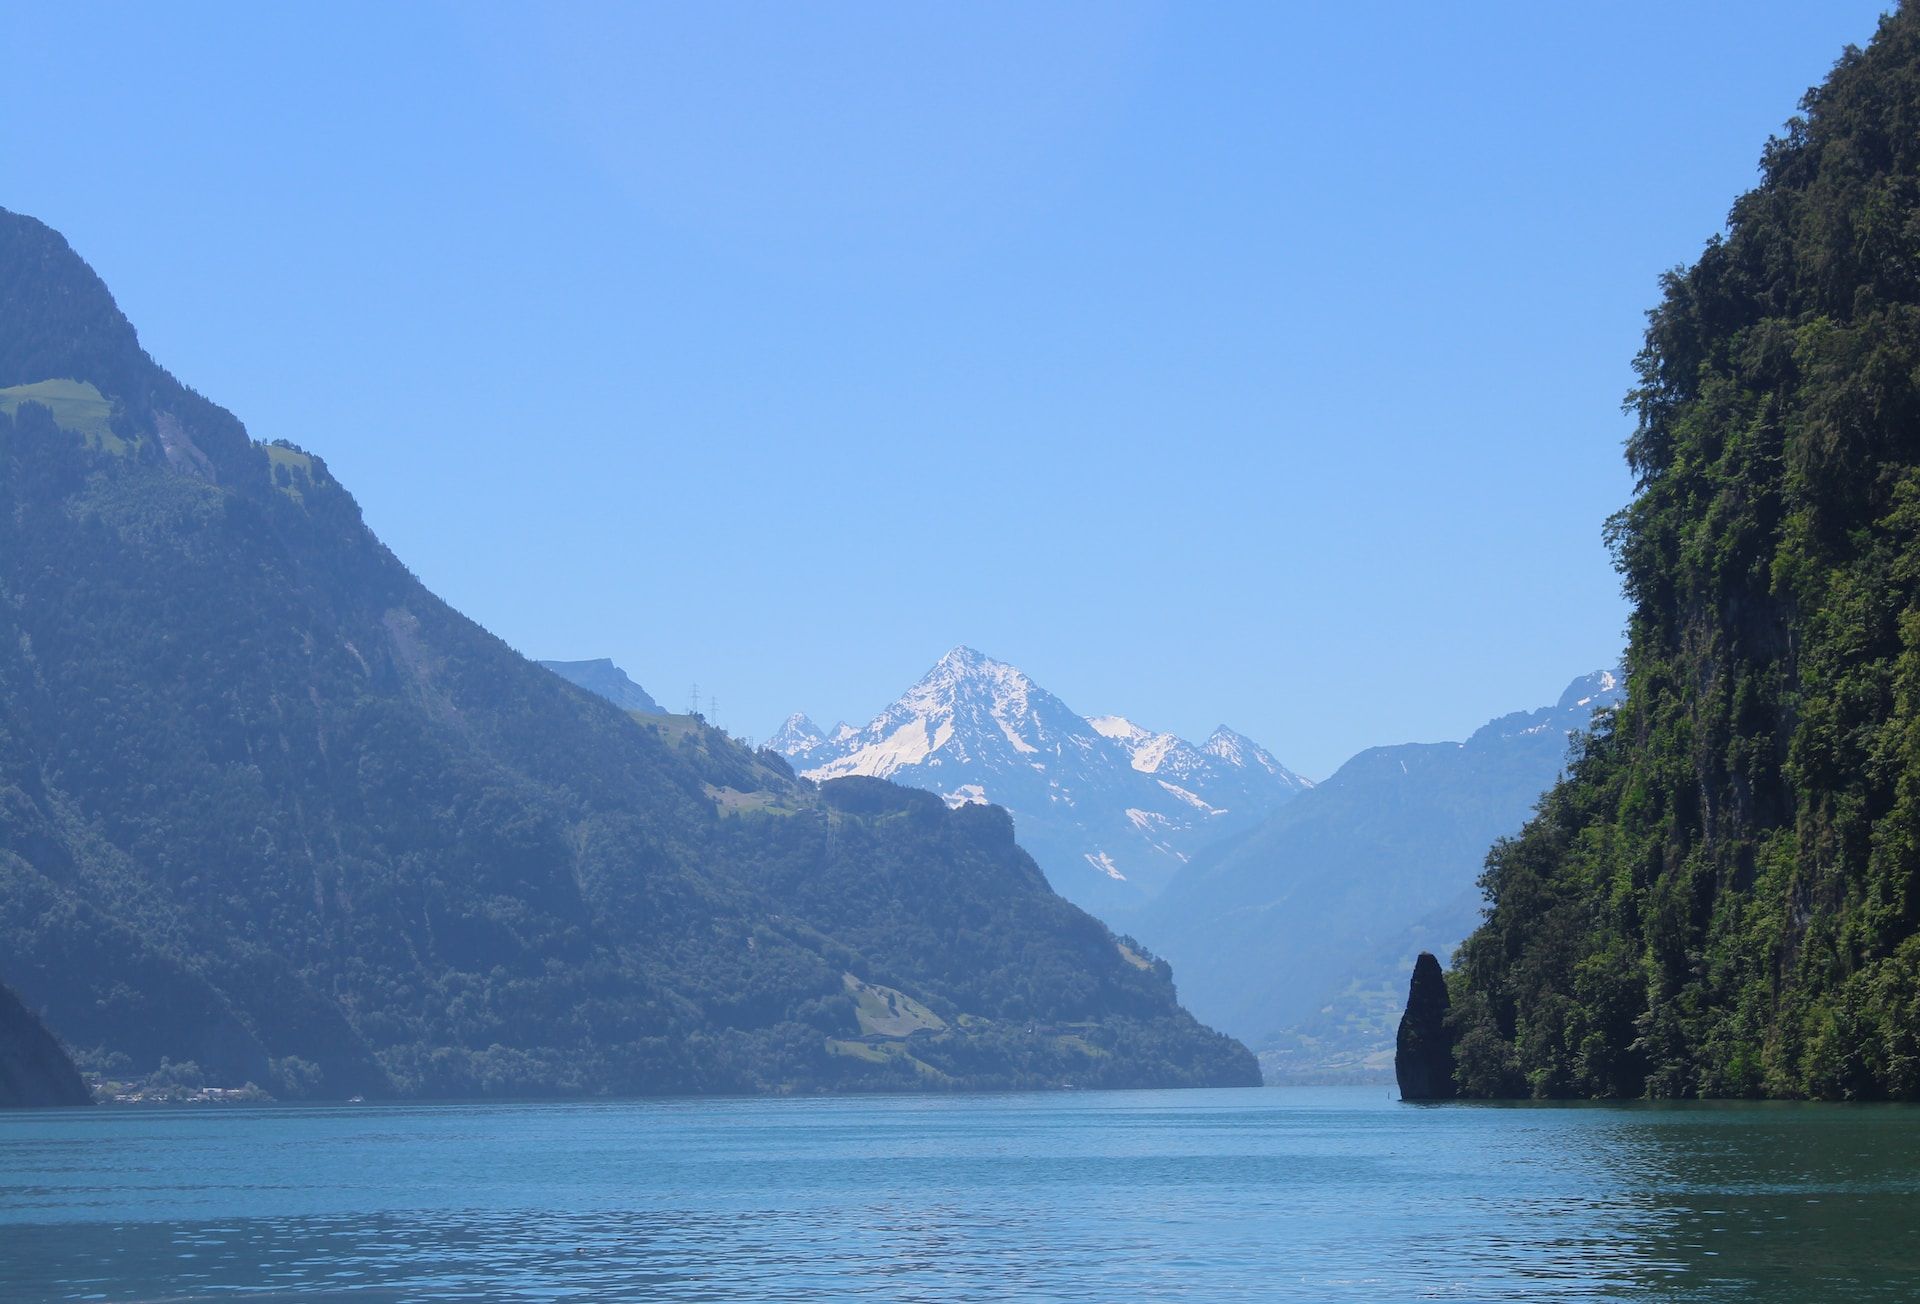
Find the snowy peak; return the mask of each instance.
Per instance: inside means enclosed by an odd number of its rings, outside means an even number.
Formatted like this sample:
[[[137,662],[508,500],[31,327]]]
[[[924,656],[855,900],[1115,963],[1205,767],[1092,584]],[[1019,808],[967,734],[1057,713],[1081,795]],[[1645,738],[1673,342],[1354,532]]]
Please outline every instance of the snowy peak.
[[[1576,679],[1561,696],[1557,709],[1564,711],[1584,709],[1590,711],[1616,706],[1625,699],[1625,673],[1618,670],[1602,670]]]
[[[1002,701],[1017,711],[1034,689],[1032,681],[1016,668],[965,646],[957,646],[942,657],[895,704],[914,703],[930,709],[950,709],[962,701]]]
[[[1088,717],[1088,723],[1103,736],[1113,740],[1126,742],[1148,736],[1148,731],[1130,721],[1126,717],[1115,715]]]
[[[1618,706],[1625,700],[1626,684],[1624,673],[1618,670],[1601,670],[1575,679],[1564,692],[1555,706],[1501,717],[1484,726],[1469,739],[1469,743],[1533,733],[1573,733],[1589,729],[1596,712]]]
[[[1208,756],[1235,768],[1268,776],[1293,790],[1303,790],[1313,786],[1312,782],[1288,769],[1266,749],[1250,738],[1222,724],[1218,725],[1199,749]]]
[[[1088,722],[1100,735],[1121,745],[1130,753],[1132,768],[1145,773],[1175,777],[1184,777],[1221,768],[1252,770],[1304,785],[1308,782],[1293,775],[1257,743],[1222,724],[1199,747],[1173,734],[1151,731],[1120,715],[1091,717]]]
[[[962,645],[947,653],[911,688],[863,729],[833,740],[836,755],[819,763],[818,778],[860,774],[888,778],[903,768],[925,765],[964,764],[1021,756],[1059,755],[1076,745],[1075,735],[1086,731],[1084,722],[1017,668]]]
[[[1148,896],[1202,846],[1252,823],[1307,786],[1256,745],[1229,730],[1217,731],[1206,747],[1144,727],[1119,714],[1085,719],[1018,668],[962,644],[946,653],[917,682],[862,728],[840,727],[824,739],[804,716],[793,719],[768,743],[815,781],[858,775],[884,778],[941,794],[950,804],[989,802],[1012,812],[1020,839],[1063,893],[1086,906],[1119,904]]]
[[[810,742],[824,741],[826,735],[804,713],[794,713],[786,719],[779,734]]]
[[[1090,718],[1088,722],[1098,733],[1126,749],[1130,757],[1131,769],[1150,774],[1159,772],[1176,753],[1194,753],[1192,745],[1170,733],[1157,733],[1146,729],[1121,716],[1113,715]]]
[[[794,713],[788,717],[779,730],[762,745],[787,757],[804,756],[827,742],[827,736],[803,713]]]
[[[1202,745],[1203,752],[1238,767],[1257,767],[1273,774],[1281,768],[1267,752],[1252,740],[1223,724],[1217,726]]]
[[[929,673],[928,678],[944,675],[959,678],[982,673],[994,674],[1015,669],[1005,663],[996,660],[966,645],[957,645],[941,657]]]

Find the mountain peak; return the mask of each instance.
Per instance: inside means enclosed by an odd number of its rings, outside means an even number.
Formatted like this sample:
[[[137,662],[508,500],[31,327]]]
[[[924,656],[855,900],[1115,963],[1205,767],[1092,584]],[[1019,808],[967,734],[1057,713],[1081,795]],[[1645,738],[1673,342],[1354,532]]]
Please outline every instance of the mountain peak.
[[[1236,767],[1260,771],[1279,778],[1296,787],[1302,789],[1313,786],[1311,782],[1290,772],[1270,752],[1250,738],[1224,724],[1219,724],[1199,749],[1204,753]]]
[[[893,715],[903,710],[930,718],[949,717],[964,707],[970,714],[983,710],[1000,719],[1020,718],[1035,710],[1071,714],[1064,705],[1040,688],[1021,669],[966,646],[957,646],[942,657],[886,714]]]
[[[789,758],[802,758],[827,742],[827,736],[805,713],[795,712],[788,717],[777,731],[761,745]]]
[[[539,664],[575,685],[608,701],[621,709],[652,715],[662,715],[666,712],[640,685],[636,683],[608,657],[576,661],[542,660]]]
[[[1575,679],[1561,696],[1557,709],[1568,710],[1579,708],[1597,709],[1617,705],[1624,699],[1626,684],[1624,671],[1614,669],[1596,671]]]
[[[1246,765],[1248,752],[1258,752],[1257,746],[1244,736],[1221,723],[1215,727],[1200,747],[1203,752],[1236,765]]]
[[[1174,734],[1151,731],[1118,714],[1085,719],[1018,668],[963,644],[951,648],[910,688],[862,728],[840,727],[824,739],[799,715],[767,743],[809,778],[822,781],[843,776],[878,777],[939,793],[951,805],[988,802],[1012,812],[1025,845],[1070,898],[1113,903],[1118,882],[1131,902],[1150,893],[1206,841],[1231,833],[1308,786],[1253,744],[1231,734],[1237,744],[1208,754]]]
[[[1578,677],[1565,690],[1555,706],[1528,712],[1518,712],[1497,718],[1475,732],[1468,740],[1469,745],[1526,733],[1544,733],[1566,734],[1583,732],[1589,728],[1597,711],[1617,706],[1625,700],[1626,682],[1623,672],[1602,670]]]
[[[969,646],[959,645],[950,650],[940,658],[922,679],[921,683],[950,682],[963,679],[986,677],[1004,680],[1014,678],[1025,680],[1024,674],[1012,665],[989,656]]]
[[[217,483],[263,487],[270,476],[268,456],[256,449],[237,418],[182,385],[148,356],[105,283],[56,230],[33,218],[0,207],[0,367],[0,389],[64,380],[93,386],[100,396],[116,404],[126,426],[154,439],[169,463]]]
[[[121,372],[133,373],[151,364],[141,350],[134,329],[119,310],[105,284],[58,232],[33,218],[0,208],[0,261],[10,272],[0,291],[0,387],[56,379],[93,382],[109,397],[124,397],[125,384],[114,386]]]

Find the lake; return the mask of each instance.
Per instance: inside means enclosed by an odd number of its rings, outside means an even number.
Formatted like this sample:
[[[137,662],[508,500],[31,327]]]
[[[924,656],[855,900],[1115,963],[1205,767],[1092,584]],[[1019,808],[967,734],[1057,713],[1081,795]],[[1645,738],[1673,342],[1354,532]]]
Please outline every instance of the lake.
[[[1920,1109],[1807,1105],[1583,1106],[1399,1105],[1385,1088],[1273,1089],[946,1097],[238,1108],[121,1108],[0,1114],[0,1299],[202,1299],[249,1293],[305,1298],[1053,1300],[1912,1300],[1920,1297]]]

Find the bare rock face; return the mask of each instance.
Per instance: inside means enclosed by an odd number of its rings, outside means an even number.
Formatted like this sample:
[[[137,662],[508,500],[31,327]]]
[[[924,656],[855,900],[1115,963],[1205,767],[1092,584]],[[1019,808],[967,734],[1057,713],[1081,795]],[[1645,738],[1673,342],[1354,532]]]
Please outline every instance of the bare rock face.
[[[1414,967],[1407,1007],[1399,1026],[1394,1067],[1403,1101],[1432,1101],[1453,1099],[1455,1092],[1455,1064],[1450,1035],[1446,1025],[1450,999],[1440,964],[1433,953],[1421,952]]]
[[[51,1032],[9,989],[0,986],[0,1107],[22,1107],[91,1104],[91,1095],[76,1067]]]

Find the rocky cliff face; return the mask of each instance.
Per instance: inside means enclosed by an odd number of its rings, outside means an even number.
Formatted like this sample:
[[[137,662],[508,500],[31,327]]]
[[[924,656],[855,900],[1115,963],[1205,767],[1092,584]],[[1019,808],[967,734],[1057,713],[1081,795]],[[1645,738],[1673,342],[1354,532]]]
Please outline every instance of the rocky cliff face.
[[[91,1104],[91,1095],[74,1064],[52,1033],[9,989],[0,986],[0,1107],[69,1106]]]

